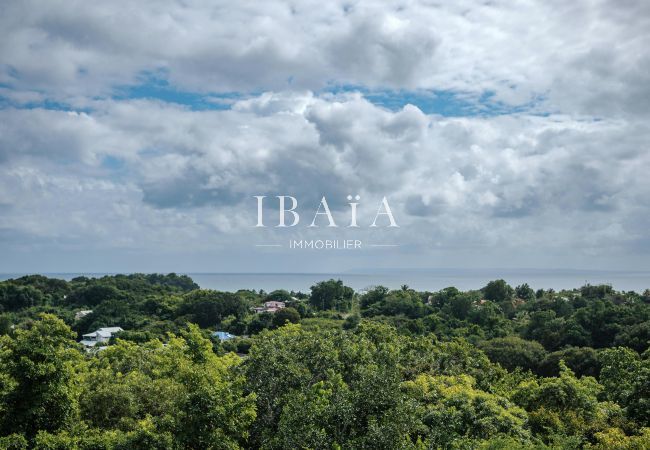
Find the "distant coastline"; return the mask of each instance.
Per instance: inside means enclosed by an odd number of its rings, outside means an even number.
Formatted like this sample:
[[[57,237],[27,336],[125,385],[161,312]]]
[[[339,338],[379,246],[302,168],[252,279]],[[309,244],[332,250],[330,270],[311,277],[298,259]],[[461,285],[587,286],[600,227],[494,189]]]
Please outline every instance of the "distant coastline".
[[[527,283],[535,289],[574,289],[586,284],[608,284],[618,290],[642,292],[650,287],[650,271],[629,271],[574,269],[498,269],[383,269],[361,269],[339,273],[331,272],[301,273],[214,273],[176,272],[192,277],[202,288],[226,291],[235,291],[241,289],[265,290],[286,289],[306,292],[314,283],[331,278],[340,279],[357,291],[361,291],[373,286],[382,285],[395,290],[405,283],[414,289],[425,291],[435,291],[451,286],[466,290],[480,288],[493,279],[504,279],[512,285]],[[43,275],[68,280],[78,276],[98,277],[115,274],[118,272],[84,272],[58,273],[44,272]],[[0,280],[19,277],[29,273],[1,273]]]

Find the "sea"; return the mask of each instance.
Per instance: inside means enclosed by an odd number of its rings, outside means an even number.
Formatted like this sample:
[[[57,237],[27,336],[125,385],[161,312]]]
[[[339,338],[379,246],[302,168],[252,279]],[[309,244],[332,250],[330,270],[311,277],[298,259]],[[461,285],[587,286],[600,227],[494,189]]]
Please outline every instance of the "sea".
[[[619,291],[635,291],[640,293],[650,288],[650,271],[611,271],[568,269],[416,269],[409,270],[397,269],[383,269],[375,271],[361,271],[338,273],[187,273],[201,288],[225,291],[236,291],[240,289],[265,290],[267,292],[278,289],[308,292],[312,286],[320,281],[332,279],[342,280],[344,284],[360,292],[379,285],[394,289],[399,288],[404,285],[419,291],[437,291],[446,287],[454,286],[461,290],[479,289],[492,280],[503,279],[514,287],[527,282],[534,290],[551,288],[556,290],[578,288],[586,284],[607,284]],[[114,273],[42,273],[49,277],[69,280],[77,276],[100,277]],[[26,273],[0,274],[0,280],[21,277]]]

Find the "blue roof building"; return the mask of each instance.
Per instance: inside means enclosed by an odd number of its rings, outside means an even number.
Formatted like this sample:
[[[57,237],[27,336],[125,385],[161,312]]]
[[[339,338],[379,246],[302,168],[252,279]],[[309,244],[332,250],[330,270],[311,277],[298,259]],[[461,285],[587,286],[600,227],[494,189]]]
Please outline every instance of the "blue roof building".
[[[213,337],[217,337],[220,341],[223,341],[231,339],[238,337],[236,336],[224,331],[215,331],[212,335]]]

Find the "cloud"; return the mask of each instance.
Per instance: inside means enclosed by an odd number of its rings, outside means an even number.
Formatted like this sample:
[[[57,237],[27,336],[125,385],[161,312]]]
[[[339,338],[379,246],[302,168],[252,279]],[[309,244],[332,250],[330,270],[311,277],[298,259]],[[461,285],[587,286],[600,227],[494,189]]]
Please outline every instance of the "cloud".
[[[343,82],[367,85],[376,85],[401,88],[406,87],[421,87],[420,82],[435,64],[435,51],[440,42],[434,30],[423,21],[419,20],[409,14],[386,14],[379,8],[355,9],[349,19],[342,23],[330,42],[325,45],[326,56],[333,68],[341,74],[339,79]]]
[[[0,145],[5,159],[0,180],[0,202],[7,206],[0,225],[5,232],[31,233],[38,240],[45,238],[60,240],[61,245],[130,246],[146,249],[161,245],[188,249],[229,248],[250,244],[256,211],[253,195],[267,195],[266,214],[269,226],[276,220],[275,195],[296,195],[303,220],[310,222],[322,195],[326,195],[340,225],[349,222],[346,195],[361,195],[359,223],[370,224],[382,196],[387,195],[401,227],[389,238],[420,248],[415,253],[448,252],[480,248],[488,254],[500,248],[566,248],[578,255],[604,255],[644,238],[650,204],[647,198],[650,186],[644,175],[650,167],[650,156],[637,145],[650,137],[640,122],[616,119],[595,121],[560,115],[451,118],[427,115],[410,105],[395,113],[375,106],[357,94],[334,95],[265,93],[239,102],[228,111],[196,111],[146,100],[96,102],[94,113],[83,114],[35,109],[2,111],[11,121],[9,131],[0,135]],[[277,230],[266,230],[264,237],[287,238]],[[107,156],[121,161],[117,167],[104,164]],[[357,236],[372,237],[372,230],[364,229]],[[19,140],[21,151],[11,151]],[[297,237],[307,231],[296,228]]]
[[[196,0],[186,2],[122,1],[100,4],[73,0],[52,2],[4,1],[0,29],[0,82],[15,91],[11,97],[43,96],[81,106],[90,97],[113,95],[120,87],[145,83],[150,76],[161,78],[180,90],[202,93],[280,91],[291,89],[318,91],[332,85],[349,84],[374,89],[417,89],[458,92],[476,100],[489,92],[494,101],[510,105],[523,105],[539,98],[544,111],[595,115],[605,117],[642,114],[647,117],[649,90],[647,40],[650,27],[650,15],[644,2],[583,1],[573,2],[530,2],[524,3],[467,1],[438,5],[427,2],[307,2],[299,5],[281,1],[269,1],[260,6]]]
[[[106,135],[102,136],[105,132],[95,119],[83,113],[53,111],[40,109],[32,110],[10,109],[0,110],[0,132],[2,143],[0,150],[0,160],[5,160],[10,157],[14,158],[30,156],[40,156],[60,161],[84,159],[93,157],[85,150],[91,146],[100,151],[92,142],[100,137],[102,144],[110,144],[112,138]],[[48,134],[42,133],[44,129],[48,129]]]
[[[650,15],[642,2],[585,1],[569,2],[463,2],[435,4],[428,2],[265,2],[258,4],[191,1],[89,3],[74,1],[6,1],[0,8],[0,249],[13,257],[81,251],[147,255],[209,252],[232,256],[243,268],[252,261],[241,253],[255,239],[285,239],[289,236],[338,236],[328,229],[255,230],[255,195],[268,195],[265,213],[270,225],[277,218],[274,195],[296,195],[304,221],[309,221],[324,194],[339,223],[348,223],[347,195],[360,195],[359,223],[370,224],[382,196],[387,195],[400,225],[399,230],[348,230],[356,237],[400,242],[402,246],[387,264],[428,266],[438,264],[558,265],[644,264],[650,213],[648,101],[650,93],[648,38]],[[416,105],[432,101],[463,106],[450,117],[426,113]],[[324,258],[318,267],[338,271],[342,259]],[[283,265],[288,254],[264,259],[264,264]],[[354,264],[376,263],[376,255],[361,254]],[[296,265],[301,270],[311,262],[304,256]],[[195,108],[192,101],[219,108]],[[155,95],[156,89],[167,89],[169,96]],[[475,114],[462,115],[473,104]]]

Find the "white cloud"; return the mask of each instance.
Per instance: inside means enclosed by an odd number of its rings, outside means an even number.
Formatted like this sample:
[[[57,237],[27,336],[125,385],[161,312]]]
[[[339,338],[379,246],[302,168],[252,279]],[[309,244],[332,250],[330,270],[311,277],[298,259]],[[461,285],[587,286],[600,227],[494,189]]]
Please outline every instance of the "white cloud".
[[[76,1],[5,1],[0,8],[0,174],[0,248],[11,260],[21,255],[58,254],[72,249],[102,252],[123,249],[147,256],[158,252],[229,255],[242,266],[251,260],[240,251],[258,237],[251,229],[256,211],[252,195],[296,194],[309,216],[323,194],[344,222],[347,194],[362,195],[361,221],[369,222],[379,198],[387,194],[402,226],[392,234],[360,229],[357,236],[394,239],[404,244],[390,264],[423,266],[459,264],[581,266],[647,266],[650,199],[648,128],[650,10],[643,2],[586,1],[429,3],[424,1],[368,2],[268,2],[156,1],[95,3]],[[493,92],[492,100],[514,106],[536,101],[529,112],[490,117],[444,117],[426,114],[411,104],[394,112],[378,107],[356,92],[323,93],[323,87],[355,85],[364,90],[437,90],[475,101]],[[125,86],[150,83],[151,77],[167,80],[170,89],[206,94],[204,101],[231,106],[229,110],[199,111],[158,100],[120,99]],[[64,101],[79,112],[26,107]],[[267,229],[259,239],[285,238],[278,230]],[[354,261],[371,264],[376,256],[364,254]],[[327,260],[328,270],[337,270],[338,258]],[[283,262],[264,258],[265,264],[282,266]],[[301,269],[310,263],[305,258],[297,263]],[[292,230],[302,237],[309,230]]]
[[[20,91],[42,91],[49,97],[83,104],[88,96],[109,95],[117,85],[138,84],[146,71],[167,78],[174,87],[188,91],[209,92],[301,89],[318,90],[331,83],[347,83],[371,87],[450,90],[476,96],[492,90],[495,100],[511,104],[524,104],[535,98],[545,98],[542,108],[552,111],[609,116],[647,114],[650,81],[647,69],[650,15],[644,2],[593,1],[505,2],[467,1],[436,4],[422,1],[368,2],[299,2],[268,1],[261,4],[203,1],[154,1],[98,3],[70,0],[62,1],[5,1],[0,21],[0,81]]]
[[[578,264],[596,256],[604,261],[611,252],[633,252],[630,247],[643,244],[647,231],[650,156],[636,146],[650,137],[640,122],[629,120],[583,120],[561,115],[545,117],[521,115],[486,118],[443,118],[424,114],[412,105],[394,113],[381,109],[357,95],[316,97],[311,94],[269,93],[243,101],[229,111],[193,111],[152,101],[97,101],[95,113],[85,114],[38,110],[5,110],[0,112],[12,125],[0,137],[0,148],[9,149],[19,140],[24,152],[7,151],[0,176],[0,202],[4,207],[0,228],[57,241],[62,245],[124,246],[149,250],[161,245],[183,251],[225,248],[235,249],[249,244],[257,236],[252,228],[256,209],[252,195],[297,195],[306,219],[310,221],[321,195],[326,195],[342,224],[347,222],[345,195],[360,193],[362,200],[360,223],[369,223],[383,194],[388,196],[402,227],[389,238],[417,247],[416,254],[456,255],[474,248],[497,259],[507,252],[531,251],[528,264],[534,266],[540,248],[553,249]],[[284,238],[277,230],[266,230],[264,237]],[[105,163],[108,156],[120,162],[119,169]],[[359,236],[372,237],[370,230],[360,230]]]

